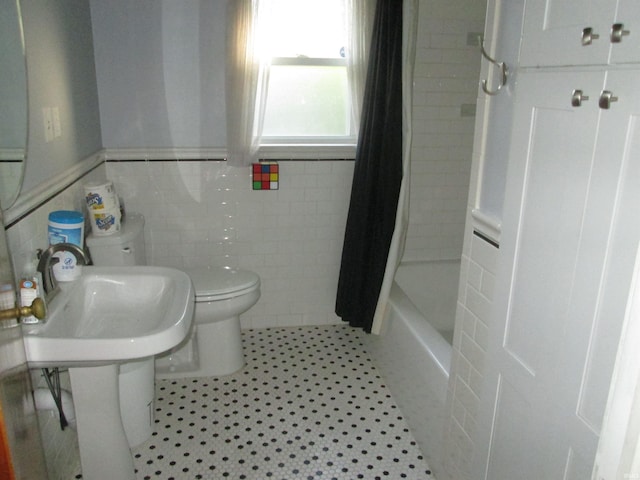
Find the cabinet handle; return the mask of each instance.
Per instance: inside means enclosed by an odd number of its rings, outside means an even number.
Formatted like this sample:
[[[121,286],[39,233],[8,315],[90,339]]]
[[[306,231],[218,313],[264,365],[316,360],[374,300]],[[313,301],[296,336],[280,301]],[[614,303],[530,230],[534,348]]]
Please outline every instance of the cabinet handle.
[[[571,104],[574,107],[579,107],[581,106],[583,101],[585,101],[589,100],[589,97],[583,94],[583,90],[576,89],[572,91]]]
[[[619,43],[622,41],[622,37],[630,34],[630,31],[624,29],[624,25],[621,23],[616,23],[612,25],[610,37],[611,43]]]
[[[604,90],[601,94],[599,100],[599,107],[602,109],[609,109],[611,105],[611,103],[616,102],[618,101],[618,97],[613,96],[612,92],[610,91]]]
[[[599,34],[594,33],[592,27],[588,27],[583,29],[582,33],[582,37],[581,41],[583,46],[591,45],[593,40],[595,40],[599,38]]]

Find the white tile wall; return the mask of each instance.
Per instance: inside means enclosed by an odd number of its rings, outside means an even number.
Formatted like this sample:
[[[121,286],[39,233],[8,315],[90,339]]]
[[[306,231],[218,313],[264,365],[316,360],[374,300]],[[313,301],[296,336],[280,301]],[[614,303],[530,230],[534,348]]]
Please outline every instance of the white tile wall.
[[[35,256],[36,249],[40,248],[44,249],[48,246],[47,225],[49,212],[56,210],[76,210],[81,211],[83,207],[83,196],[82,181],[106,179],[106,171],[104,166],[100,166],[35,210],[6,230],[8,243],[14,265],[14,273],[19,277],[26,263]],[[75,430],[68,428],[61,431],[56,412],[46,411],[38,412],[38,420],[45,456],[49,478],[54,479],[66,479],[73,478],[78,470],[79,462],[78,440]],[[35,387],[47,387],[41,375],[41,370],[32,370],[32,382]],[[68,379],[63,383],[63,388],[69,388]]]
[[[57,410],[44,410],[38,412],[38,422],[45,452],[45,458],[47,467],[47,471],[50,479],[73,479],[80,465],[77,431],[73,428],[67,426],[63,431],[60,427],[60,422]],[[68,375],[65,373],[61,375],[61,384],[64,389],[70,390]],[[31,377],[35,378],[39,376],[39,371],[33,371]],[[39,382],[39,388],[47,388],[43,380]],[[67,416],[71,413],[66,411]]]
[[[474,117],[461,116],[462,104],[475,104],[480,64],[479,49],[466,45],[467,33],[484,31],[485,2],[472,2],[461,0],[419,1],[419,20],[414,83],[413,122],[413,137],[409,228],[404,260],[458,259],[461,255],[472,152]]]
[[[252,191],[250,168],[228,167],[225,162],[208,161],[136,162],[108,162],[106,171],[124,200],[126,210],[143,213],[146,219],[145,238],[149,264],[180,268],[201,265],[223,265],[253,270],[260,275],[262,296],[256,305],[241,317],[243,328],[260,328],[276,326],[295,326],[338,323],[340,319],[334,313],[335,295],[353,171],[353,161],[280,161],[280,189],[276,191]]]
[[[447,477],[438,480],[470,480],[474,478],[471,471],[471,463],[474,452],[473,438],[475,434],[478,409],[480,401],[484,376],[484,367],[490,321],[490,313],[493,297],[496,267],[499,250],[477,236],[470,236],[462,258],[461,286],[458,302],[456,326],[453,347],[453,353],[448,396],[448,418],[445,430],[443,464]]]

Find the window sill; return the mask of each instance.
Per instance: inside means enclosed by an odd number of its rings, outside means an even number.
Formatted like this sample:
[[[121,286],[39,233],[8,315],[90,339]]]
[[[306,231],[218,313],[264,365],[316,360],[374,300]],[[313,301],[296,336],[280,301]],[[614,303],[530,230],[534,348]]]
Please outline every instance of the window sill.
[[[350,144],[310,144],[306,145],[284,144],[261,145],[258,155],[260,159],[270,159],[287,160],[291,159],[302,160],[317,160],[340,159],[355,159],[356,149],[356,145]]]

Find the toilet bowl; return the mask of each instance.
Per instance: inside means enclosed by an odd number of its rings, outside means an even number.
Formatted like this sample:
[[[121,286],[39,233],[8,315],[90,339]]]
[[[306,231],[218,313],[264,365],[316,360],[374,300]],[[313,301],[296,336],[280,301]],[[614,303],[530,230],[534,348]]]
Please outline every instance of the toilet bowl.
[[[223,267],[183,269],[191,278],[196,292],[193,331],[183,342],[166,353],[156,356],[155,364],[156,378],[196,377],[229,375],[241,369],[245,363],[242,348],[240,321],[239,316],[253,306],[260,297],[260,279],[254,272]]]

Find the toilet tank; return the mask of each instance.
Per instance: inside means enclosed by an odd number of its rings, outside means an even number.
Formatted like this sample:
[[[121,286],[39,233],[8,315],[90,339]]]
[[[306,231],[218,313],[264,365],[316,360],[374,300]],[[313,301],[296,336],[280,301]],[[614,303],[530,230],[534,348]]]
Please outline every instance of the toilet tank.
[[[123,266],[146,265],[146,259],[144,237],[144,217],[140,214],[128,213],[122,222],[120,231],[109,235],[96,235],[92,234],[88,235],[86,241],[93,264],[97,266]]]

